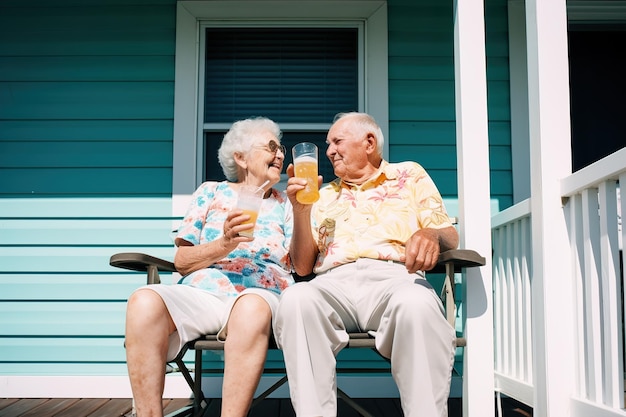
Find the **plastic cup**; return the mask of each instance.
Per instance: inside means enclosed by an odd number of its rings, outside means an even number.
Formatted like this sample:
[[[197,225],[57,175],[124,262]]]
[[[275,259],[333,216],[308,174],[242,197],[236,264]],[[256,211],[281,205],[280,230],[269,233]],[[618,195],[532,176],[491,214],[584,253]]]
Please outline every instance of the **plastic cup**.
[[[255,225],[257,220],[259,211],[263,200],[264,190],[258,186],[244,185],[240,185],[238,192],[237,208],[241,209],[246,214],[250,216],[249,220],[243,222],[242,224],[251,224]],[[254,228],[239,232],[239,236],[253,237]]]
[[[318,182],[318,149],[315,144],[306,142],[296,144],[292,149],[292,152],[296,177],[307,179],[306,189],[297,192],[296,197],[297,201],[303,204],[311,204],[315,202],[319,199]]]

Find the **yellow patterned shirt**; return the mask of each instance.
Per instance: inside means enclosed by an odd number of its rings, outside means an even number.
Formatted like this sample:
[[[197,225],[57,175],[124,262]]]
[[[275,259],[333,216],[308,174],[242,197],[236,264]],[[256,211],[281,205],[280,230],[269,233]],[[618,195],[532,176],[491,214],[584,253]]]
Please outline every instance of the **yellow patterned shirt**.
[[[399,261],[405,250],[404,244],[414,232],[422,228],[441,228],[452,226],[445,208],[440,194],[434,183],[423,167],[414,162],[390,163],[383,160],[378,172],[364,184],[354,185],[337,179],[320,189],[320,198],[313,207],[312,216],[313,233],[317,240],[320,253],[315,266],[315,272],[320,273],[337,266],[364,258]]]

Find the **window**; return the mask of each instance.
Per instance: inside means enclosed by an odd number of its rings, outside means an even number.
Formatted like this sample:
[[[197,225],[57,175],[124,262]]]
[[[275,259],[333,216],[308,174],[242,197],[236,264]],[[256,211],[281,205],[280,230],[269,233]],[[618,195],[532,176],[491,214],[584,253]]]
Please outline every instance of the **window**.
[[[345,1],[337,0],[331,8],[314,1],[286,1],[278,9],[270,2],[257,1],[252,8],[240,8],[228,1],[178,1],[177,17],[173,186],[174,216],[183,214],[189,196],[203,180],[224,178],[215,156],[223,135],[234,120],[256,115],[267,116],[278,122],[283,130],[283,142],[288,148],[300,141],[316,141],[325,149],[324,141],[333,116],[339,111],[356,110],[368,112],[376,117],[386,135],[388,114],[387,93],[387,28],[386,1]],[[247,65],[237,65],[238,73],[233,73],[233,56],[246,59]],[[333,175],[329,164],[319,167],[326,179]],[[311,69],[307,79],[296,76],[305,72],[307,67]],[[261,48],[267,56],[257,54]],[[318,76],[325,71],[326,77]]]
[[[223,180],[224,176],[217,160],[217,154],[224,131],[223,126],[244,118],[254,116],[266,116],[284,126],[282,142],[289,150],[296,142],[309,141],[317,144],[321,152],[325,147],[326,132],[329,123],[338,112],[358,110],[359,87],[358,52],[358,28],[260,28],[256,27],[216,28],[210,27],[205,29],[204,82],[204,104],[203,119],[205,180]],[[327,181],[334,177],[330,162],[321,155],[320,160],[320,173]],[[284,167],[291,162],[291,155],[287,153]]]

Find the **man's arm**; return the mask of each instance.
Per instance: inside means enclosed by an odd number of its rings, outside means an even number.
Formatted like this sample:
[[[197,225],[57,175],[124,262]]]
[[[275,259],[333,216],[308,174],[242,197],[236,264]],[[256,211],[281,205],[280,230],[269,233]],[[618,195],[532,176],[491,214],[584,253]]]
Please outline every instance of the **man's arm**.
[[[455,249],[459,246],[459,236],[457,230],[454,226],[450,226],[442,229],[437,229],[439,234],[439,238],[440,252],[444,252],[448,250]]]
[[[318,249],[315,241],[312,236],[310,220],[310,207],[308,214],[304,213],[294,214],[294,228],[290,246],[290,255],[293,267],[296,273],[301,276],[306,276],[312,273],[318,254]]]
[[[294,270],[299,276],[306,276],[312,273],[319,252],[316,241],[313,236],[311,225],[311,213],[313,204],[302,204],[298,202],[295,196],[298,191],[304,189],[306,185],[306,180],[294,177],[294,169],[291,163],[286,170],[289,176],[288,184],[286,192],[292,204],[293,208],[294,227],[290,245],[290,256]]]

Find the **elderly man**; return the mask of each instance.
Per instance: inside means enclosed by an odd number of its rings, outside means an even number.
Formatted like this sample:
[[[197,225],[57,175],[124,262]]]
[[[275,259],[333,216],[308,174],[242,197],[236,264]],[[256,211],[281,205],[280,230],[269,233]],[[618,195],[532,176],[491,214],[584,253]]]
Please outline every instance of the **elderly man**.
[[[458,247],[458,233],[450,222],[438,190],[424,169],[415,162],[389,163],[382,158],[383,133],[373,118],[365,113],[339,114],[328,133],[326,155],[332,163],[337,179],[320,189],[320,199],[312,205],[299,204],[294,194],[305,187],[305,181],[294,176],[290,165],[287,193],[294,207],[294,230],[290,251],[294,268],[299,275],[317,274],[312,281],[297,283],[282,294],[275,318],[275,332],[277,343],[283,350],[294,408],[298,417],[337,416],[336,355],[348,342],[348,331],[374,331],[377,350],[391,361],[392,376],[398,385],[404,416],[447,417],[447,406],[455,348],[455,330],[445,321],[441,301],[422,273],[435,267],[440,252]]]

